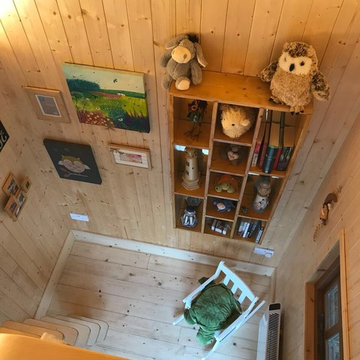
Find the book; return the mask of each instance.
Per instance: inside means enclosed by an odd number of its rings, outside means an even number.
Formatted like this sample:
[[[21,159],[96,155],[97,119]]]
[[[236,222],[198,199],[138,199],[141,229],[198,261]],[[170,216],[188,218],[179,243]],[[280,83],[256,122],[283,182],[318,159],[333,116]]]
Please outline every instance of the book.
[[[280,127],[279,123],[272,122],[271,124],[270,131],[270,136],[262,168],[263,172],[268,173],[272,171],[275,160],[276,159],[279,148]]]
[[[250,225],[250,222],[248,221],[246,221],[244,225],[244,227],[243,231],[241,235],[241,237],[247,237],[245,236],[247,232]]]
[[[239,225],[238,232],[239,237],[241,234],[242,234],[245,222],[243,221],[241,221]]]
[[[259,243],[260,241],[265,228],[265,226],[264,222],[261,222],[261,224],[255,238],[255,243]]]
[[[259,162],[258,166],[262,169],[263,165],[264,162],[267,149],[270,135],[270,130],[272,119],[272,110],[266,110],[266,120],[265,125],[264,136],[259,155]]]
[[[286,170],[293,152],[295,144],[295,129],[296,128],[292,127],[285,126],[284,131],[283,147],[282,150],[276,169],[282,171]]]
[[[284,137],[285,119],[285,113],[283,112],[281,112],[280,117],[280,121],[279,140],[279,145],[275,160],[273,166],[271,170],[277,169],[278,164],[282,151],[284,144]]]
[[[255,167],[258,161],[259,157],[260,150],[261,148],[261,144],[263,143],[265,131],[266,124],[263,120],[261,123],[256,142],[253,156],[251,166],[254,167]]]

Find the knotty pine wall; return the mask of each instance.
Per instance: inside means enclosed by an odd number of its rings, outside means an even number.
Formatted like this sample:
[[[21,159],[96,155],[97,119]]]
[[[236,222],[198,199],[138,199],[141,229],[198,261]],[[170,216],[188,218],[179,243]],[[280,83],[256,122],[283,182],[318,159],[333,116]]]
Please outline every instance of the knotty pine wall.
[[[359,295],[360,291],[360,266],[359,262],[360,244],[360,211],[359,207],[360,197],[359,189],[360,185],[360,154],[359,147],[360,119],[359,115],[350,135],[329,172],[301,225],[294,239],[290,243],[277,269],[276,294],[276,299],[282,303],[285,309],[284,328],[284,359],[291,359],[298,360],[303,359],[304,339],[303,333],[304,329],[304,316],[305,284],[316,271],[329,252],[341,237],[341,231],[345,229],[345,244],[348,302],[348,309],[350,348],[350,359],[358,359],[360,355],[360,344],[358,340],[360,331]],[[330,213],[328,224],[320,230],[317,238],[313,240],[314,227],[319,223],[318,218],[323,201],[329,192],[333,192],[341,186],[341,190],[337,202]]]
[[[33,183],[29,199],[17,223],[13,223],[4,212],[0,211],[0,271],[1,277],[0,298],[0,314],[2,318],[21,318],[33,314],[69,229],[77,229],[164,245],[276,266],[349,131],[359,107],[359,85],[354,80],[360,75],[358,38],[360,26],[359,1],[355,0],[131,0],[2,0],[0,7],[0,118],[10,134],[10,140],[0,155],[0,184],[4,181],[9,171],[20,177],[29,174]],[[332,89],[332,100],[325,104],[317,103],[308,134],[263,245],[276,249],[276,255],[268,260],[252,255],[253,244],[172,229],[171,217],[169,154],[167,116],[167,95],[160,85],[164,71],[158,64],[165,42],[175,35],[187,31],[199,32],[209,70],[250,75],[256,75],[271,59],[277,58],[285,40],[302,40],[312,43],[316,48],[323,72],[328,76]],[[63,62],[93,65],[145,73],[151,124],[150,135],[79,124],[60,68]],[[59,179],[41,141],[46,137],[91,144],[103,181],[101,186]],[[23,89],[24,85],[52,88],[62,90],[72,120],[71,124],[58,124],[37,120]],[[151,148],[152,171],[113,164],[107,146],[110,142]],[[69,219],[69,211],[89,214],[90,223],[75,222]]]

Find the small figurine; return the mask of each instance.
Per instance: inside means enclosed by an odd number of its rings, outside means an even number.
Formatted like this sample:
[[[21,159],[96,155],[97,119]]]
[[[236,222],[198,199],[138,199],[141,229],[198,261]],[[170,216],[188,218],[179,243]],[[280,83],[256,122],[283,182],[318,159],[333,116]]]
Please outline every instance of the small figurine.
[[[236,179],[229,175],[223,175],[216,181],[215,186],[215,191],[218,192],[226,191],[228,193],[233,193],[237,191],[238,191],[238,184]]]
[[[225,199],[214,199],[212,203],[216,208],[217,211],[222,212],[229,212],[236,207],[234,201]]]
[[[265,210],[269,204],[269,199],[271,191],[271,181],[269,177],[263,176],[259,176],[259,178],[256,183],[255,186],[257,193],[253,202],[253,210],[260,213],[260,212],[264,212]]]
[[[181,218],[181,222],[184,227],[193,228],[198,224],[198,220],[197,220],[195,208],[191,206],[187,206],[187,207],[184,212],[184,213]]]
[[[188,106],[188,111],[187,118],[191,120],[193,123],[193,125],[191,129],[185,133],[185,135],[191,137],[192,139],[196,139],[199,137],[200,133],[201,121],[202,121],[207,107],[207,103],[206,101],[198,100],[193,100]]]
[[[186,189],[189,190],[194,190],[199,188],[200,187],[199,182],[200,184],[200,175],[198,167],[198,161],[197,150],[192,148],[186,147],[185,150],[185,170],[182,178],[183,178],[182,186]]]

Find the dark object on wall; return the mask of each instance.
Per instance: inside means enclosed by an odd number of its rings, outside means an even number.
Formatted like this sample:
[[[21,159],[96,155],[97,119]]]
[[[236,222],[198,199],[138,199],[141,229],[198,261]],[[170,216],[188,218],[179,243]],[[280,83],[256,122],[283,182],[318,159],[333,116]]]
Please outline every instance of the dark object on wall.
[[[91,147],[89,145],[69,143],[65,142],[48,139],[44,139],[44,144],[55,167],[58,173],[61,178],[97,184],[101,184],[102,182],[96,163]]]
[[[5,145],[9,138],[9,136],[6,130],[1,121],[0,122],[0,152],[2,151]]]

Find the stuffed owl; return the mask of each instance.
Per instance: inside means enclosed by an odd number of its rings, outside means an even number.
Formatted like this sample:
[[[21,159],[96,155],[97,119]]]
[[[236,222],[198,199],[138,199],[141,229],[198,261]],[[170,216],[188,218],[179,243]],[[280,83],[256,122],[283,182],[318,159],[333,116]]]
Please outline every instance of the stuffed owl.
[[[272,95],[270,100],[276,103],[282,103],[290,106],[290,112],[295,113],[304,112],[304,107],[312,100],[312,96],[319,100],[328,100],[330,93],[329,85],[324,76],[318,69],[318,61],[315,50],[312,45],[302,42],[288,42],[284,44],[280,58],[263,69],[259,76],[263,81],[271,83],[270,88]]]

